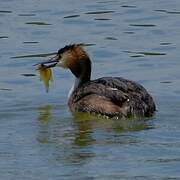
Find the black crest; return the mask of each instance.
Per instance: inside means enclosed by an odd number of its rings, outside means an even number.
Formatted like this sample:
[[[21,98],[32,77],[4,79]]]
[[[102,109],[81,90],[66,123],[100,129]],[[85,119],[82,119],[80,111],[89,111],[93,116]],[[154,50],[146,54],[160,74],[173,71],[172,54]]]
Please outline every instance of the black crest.
[[[79,46],[83,46],[83,44],[69,44],[71,45],[66,45],[66,46],[60,49],[59,48],[58,54],[62,54],[68,50],[71,50],[75,47]]]

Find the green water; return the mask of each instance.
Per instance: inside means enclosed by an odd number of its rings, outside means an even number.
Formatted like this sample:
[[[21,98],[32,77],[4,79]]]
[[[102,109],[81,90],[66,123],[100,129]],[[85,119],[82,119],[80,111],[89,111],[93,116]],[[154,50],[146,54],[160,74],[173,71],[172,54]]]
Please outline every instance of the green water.
[[[26,179],[31,180],[60,180],[85,180],[96,179],[100,180],[129,179],[145,180],[154,179],[180,179],[180,78],[179,66],[180,48],[180,1],[154,0],[150,1],[140,0],[91,0],[61,0],[32,0],[28,1],[18,0],[0,0],[0,7],[0,127],[0,179],[7,180]],[[58,69],[53,70],[53,82],[50,86],[50,90],[47,94],[33,65],[46,59],[60,48],[69,43],[85,43],[91,45],[86,47],[93,62],[92,78],[107,76],[119,76],[134,80],[142,84],[155,98],[158,110],[153,118],[139,121],[135,120],[122,121],[103,119],[99,117],[90,117],[86,114],[80,114],[72,115],[69,111],[67,104],[67,96],[74,79],[69,71]]]

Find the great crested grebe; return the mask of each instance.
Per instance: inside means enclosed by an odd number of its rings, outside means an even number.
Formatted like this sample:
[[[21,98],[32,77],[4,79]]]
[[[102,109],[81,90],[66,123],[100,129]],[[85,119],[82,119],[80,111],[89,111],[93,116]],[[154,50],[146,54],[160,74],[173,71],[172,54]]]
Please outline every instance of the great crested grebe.
[[[153,99],[146,89],[136,82],[119,77],[103,77],[95,80],[91,80],[91,61],[88,55],[84,49],[82,44],[75,44],[66,46],[58,51],[55,57],[48,61],[39,64],[46,66],[46,68],[49,68],[57,66],[68,69],[72,72],[75,77],[75,81],[74,85],[70,91],[68,100],[68,104],[72,112],[87,112],[104,115],[110,117],[128,118],[129,117],[151,117],[156,109]]]

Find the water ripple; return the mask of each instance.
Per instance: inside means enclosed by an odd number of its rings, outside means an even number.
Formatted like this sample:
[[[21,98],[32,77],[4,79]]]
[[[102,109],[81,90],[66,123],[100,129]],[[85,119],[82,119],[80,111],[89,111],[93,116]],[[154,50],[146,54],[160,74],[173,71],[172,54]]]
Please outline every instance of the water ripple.
[[[27,22],[24,24],[32,25],[45,26],[52,25],[52,24],[44,22],[36,21],[38,22],[33,21],[35,22]]]
[[[8,10],[0,10],[0,13],[12,13],[12,11]]]
[[[7,36],[0,36],[0,39],[7,39],[9,37]]]
[[[154,11],[161,12],[169,14],[175,14],[180,15],[180,11],[170,11],[162,9],[158,9]]]
[[[18,16],[23,16],[27,17],[36,16],[36,14],[32,14],[28,13],[30,14],[26,13],[28,14],[18,14]]]
[[[51,53],[48,53],[36,54],[25,55],[19,56],[14,56],[10,58],[15,59],[27,58],[40,57],[47,57],[53,55],[55,55],[57,53],[55,52]]]
[[[101,14],[105,14],[114,13],[115,11],[110,10],[108,11],[94,11],[84,13],[86,14],[95,14],[93,15]]]
[[[107,18],[96,18],[93,20],[104,21],[108,21],[113,19]]]
[[[72,15],[64,16],[65,19],[74,18],[80,17],[80,15],[79,15],[75,14],[77,15]]]
[[[136,51],[138,52],[132,51],[124,51],[124,52],[132,54],[138,54],[146,56],[161,56],[166,55],[166,53],[156,52],[150,52],[146,51],[148,52],[144,51],[146,52],[140,51]]]
[[[134,5],[123,5],[120,7],[127,8],[136,8],[136,6]]]
[[[151,24],[129,24],[129,26],[142,27],[155,27],[157,25]]]

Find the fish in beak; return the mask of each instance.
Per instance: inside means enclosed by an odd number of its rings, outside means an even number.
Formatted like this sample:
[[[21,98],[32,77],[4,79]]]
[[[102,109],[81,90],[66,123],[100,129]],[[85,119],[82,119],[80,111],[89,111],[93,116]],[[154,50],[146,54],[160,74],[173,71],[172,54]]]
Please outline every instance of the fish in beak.
[[[38,66],[37,70],[40,68],[38,67],[44,66],[46,68],[52,68],[56,66],[58,62],[58,55],[55,55],[55,56],[51,58],[47,61],[44,61],[36,64],[33,66]]]
[[[34,65],[37,66],[37,70],[39,71],[40,79],[44,83],[46,91],[47,92],[49,91],[49,87],[50,81],[54,80],[53,79],[52,75],[52,71],[51,68],[55,67],[57,65],[58,61],[58,55],[56,55],[47,61],[41,62]]]

